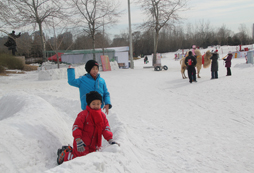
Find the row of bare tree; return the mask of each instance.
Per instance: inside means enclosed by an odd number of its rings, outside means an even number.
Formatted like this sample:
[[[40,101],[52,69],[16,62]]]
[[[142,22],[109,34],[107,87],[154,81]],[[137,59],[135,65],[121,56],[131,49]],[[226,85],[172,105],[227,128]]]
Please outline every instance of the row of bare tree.
[[[186,49],[190,48],[194,44],[200,47],[206,48],[207,46],[214,45],[240,45],[253,44],[254,42],[252,38],[247,34],[247,29],[243,24],[239,28],[239,32],[235,34],[231,31],[227,29],[225,25],[217,29],[210,29],[213,28],[209,23],[204,24],[200,23],[199,25],[193,26],[190,24],[185,27],[188,28],[188,32],[184,32],[184,28],[180,26],[172,28],[163,29],[160,33],[158,41],[158,52],[162,53],[167,52],[177,51],[179,49]],[[96,45],[95,48],[110,47],[125,46],[129,46],[129,34],[126,30],[126,33],[122,33],[114,36],[113,40],[110,39],[107,34],[103,35],[100,31],[96,33],[94,43],[90,35],[81,35],[75,38],[75,36],[70,32],[65,32],[54,37],[46,37],[46,50],[54,50],[52,47],[56,42],[58,46],[58,50],[70,50],[89,49],[93,49],[94,44]],[[30,35],[27,33],[23,33],[19,39],[17,39],[18,51],[18,55],[23,55],[27,57],[42,57],[43,55],[41,48],[40,35],[38,31]],[[142,55],[148,55],[153,53],[154,43],[154,33],[151,29],[143,32],[139,31],[132,32],[133,44],[133,52],[134,56]],[[7,48],[3,46],[4,43],[7,39],[7,37],[3,38],[0,38],[0,52],[8,52]]]
[[[102,30],[101,28],[105,26],[112,25],[116,22],[122,11],[118,11],[119,1],[115,0],[44,0],[6,0],[0,2],[0,31],[7,33],[4,29],[9,27],[16,28],[24,28],[28,31],[29,30],[39,30],[39,38],[41,47],[41,51],[43,54],[43,58],[45,61],[46,57],[45,53],[46,51],[46,42],[45,33],[48,32],[54,37],[55,42],[48,42],[50,47],[57,52],[61,43],[56,42],[58,33],[62,33],[71,29],[77,35],[84,32],[91,38],[94,50],[95,46],[95,35],[98,31]]]
[[[157,52],[163,53],[166,52],[173,52],[179,49],[191,49],[192,45],[197,45],[195,46],[206,48],[212,45],[245,45],[254,43],[254,39],[249,36],[247,27],[241,24],[239,27],[239,32],[235,33],[232,31],[226,28],[225,24],[219,28],[215,28],[208,23],[200,23],[195,25],[189,24],[184,28],[183,26],[179,26],[170,28],[166,28],[161,31],[158,40],[158,47]],[[149,31],[141,32],[138,31],[133,33],[133,50],[135,55],[141,55],[139,54],[149,55],[153,53],[154,44],[154,32],[151,30],[147,30]],[[120,39],[123,43],[127,42],[127,34],[123,33],[113,40],[113,47],[115,40],[119,45]]]

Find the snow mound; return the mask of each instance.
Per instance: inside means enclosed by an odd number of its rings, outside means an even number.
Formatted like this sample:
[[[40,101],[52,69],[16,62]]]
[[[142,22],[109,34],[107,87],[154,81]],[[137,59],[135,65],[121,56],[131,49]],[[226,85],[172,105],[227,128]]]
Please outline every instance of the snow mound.
[[[253,64],[239,63],[237,64],[233,67],[238,68],[243,68],[254,67],[254,65]]]
[[[52,106],[42,98],[22,92],[16,92],[4,95],[0,100],[0,110],[1,108],[0,117],[0,157],[5,159],[1,159],[1,164],[6,166],[0,166],[0,172],[15,172],[17,169],[20,172],[38,172],[38,167],[46,170],[55,166],[56,160],[52,158],[56,158],[56,149],[67,141],[71,140],[68,136],[70,132],[69,128],[64,120]],[[62,125],[56,126],[56,122]]]
[[[59,68],[59,69],[57,68],[46,70],[45,69],[39,70],[38,76],[38,80],[54,80],[67,79],[67,67],[63,67],[65,68]],[[78,77],[83,75],[87,73],[86,72],[84,66],[84,65],[80,66],[75,67],[75,73],[77,79]]]
[[[145,172],[143,167],[140,166],[140,157],[135,154],[140,152],[135,143],[139,141],[139,140],[135,134],[132,134],[118,118],[118,116],[114,113],[110,113],[112,114],[107,115],[107,118],[111,127],[111,132],[112,130],[114,136],[113,138],[122,145],[120,147],[117,145],[109,145],[107,141],[105,140],[102,141],[102,147],[100,151],[91,153],[83,157],[79,157],[67,162],[65,162],[61,165],[60,165],[45,172],[48,172],[46,173],[57,172],[67,173],[74,172],[72,173],[79,172],[82,170],[86,170],[86,172],[141,172]],[[125,157],[130,155],[132,157]]]
[[[46,63],[48,64],[46,64],[37,71],[39,71],[38,76],[38,80],[54,80],[67,79],[67,70],[68,66],[66,65],[64,65],[59,68],[55,67],[57,66],[55,64],[54,67],[50,67],[50,64]],[[75,77],[77,78],[81,76],[82,76],[87,73],[84,67],[86,66],[84,65],[72,65],[75,69]],[[116,61],[112,62],[110,62],[111,69],[112,71],[119,70],[119,69],[118,65]],[[99,71],[102,71],[102,68],[100,68]]]

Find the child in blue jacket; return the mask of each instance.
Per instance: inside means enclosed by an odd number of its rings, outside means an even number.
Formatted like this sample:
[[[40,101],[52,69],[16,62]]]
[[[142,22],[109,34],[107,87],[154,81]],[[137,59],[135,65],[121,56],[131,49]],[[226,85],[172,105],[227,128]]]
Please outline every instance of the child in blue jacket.
[[[68,79],[68,83],[72,86],[78,87],[80,92],[80,98],[82,111],[83,109],[84,111],[87,105],[86,98],[86,94],[90,92],[91,91],[97,91],[102,97],[102,103],[101,108],[105,109],[106,114],[108,114],[108,110],[112,107],[110,100],[110,95],[107,88],[106,83],[104,79],[100,77],[100,74],[98,74],[99,70],[99,63],[94,60],[90,60],[86,63],[85,67],[87,74],[76,79],[75,78],[75,69],[73,68],[69,68],[67,69]]]

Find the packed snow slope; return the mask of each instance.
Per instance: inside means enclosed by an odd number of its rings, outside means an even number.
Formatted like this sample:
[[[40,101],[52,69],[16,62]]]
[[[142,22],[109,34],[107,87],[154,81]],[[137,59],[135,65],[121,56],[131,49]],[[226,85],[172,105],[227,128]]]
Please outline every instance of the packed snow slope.
[[[210,68],[202,69],[197,83],[190,84],[187,79],[182,79],[180,71],[180,62],[174,60],[174,52],[163,54],[162,65],[167,65],[169,69],[165,71],[155,71],[151,68],[142,68],[146,66],[151,66],[151,56],[148,56],[150,64],[144,65],[143,59],[134,61],[135,69],[123,69],[105,72],[101,71],[101,75],[105,80],[111,96],[112,108],[107,116],[115,139],[121,146],[114,145],[110,146],[104,139],[101,151],[91,153],[83,157],[76,158],[59,166],[56,162],[56,151],[63,145],[72,144],[72,125],[77,115],[81,110],[78,89],[67,84],[66,74],[59,78],[50,81],[44,70],[43,76],[39,71],[0,77],[0,172],[9,173],[45,172],[49,173],[106,172],[104,173],[120,172],[133,173],[137,172],[152,173],[156,172],[183,173],[215,173],[219,172],[238,173],[254,173],[254,99],[253,95],[254,71],[254,65],[246,64],[244,58],[232,59],[232,76],[228,77],[224,65],[223,60],[219,60],[219,79],[210,80]],[[78,71],[77,77],[85,73],[84,66],[74,68]],[[59,75],[59,69],[51,69],[50,75]],[[224,57],[227,51],[223,50],[224,54],[220,53],[220,57]],[[62,67],[62,71],[66,72],[66,68]],[[224,47],[228,50],[232,48]]]

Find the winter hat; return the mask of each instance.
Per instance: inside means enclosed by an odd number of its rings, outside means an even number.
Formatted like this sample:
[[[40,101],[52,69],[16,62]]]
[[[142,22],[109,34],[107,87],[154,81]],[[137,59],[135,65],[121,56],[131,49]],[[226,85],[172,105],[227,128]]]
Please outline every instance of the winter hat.
[[[193,45],[192,48],[195,49],[196,47],[196,45]]]
[[[189,56],[193,55],[192,54],[192,51],[189,51]]]
[[[232,54],[231,50],[230,52],[229,50],[228,54]]]
[[[102,98],[101,94],[100,94],[96,91],[92,91],[86,94],[86,100],[88,107],[92,101],[96,100],[100,100],[102,103]]]
[[[99,69],[99,65],[97,61],[93,60],[89,60],[89,62],[88,60],[85,66],[86,71],[89,73],[90,73],[91,69],[95,66],[97,66]]]
[[[218,51],[216,48],[215,52],[217,53]]]

